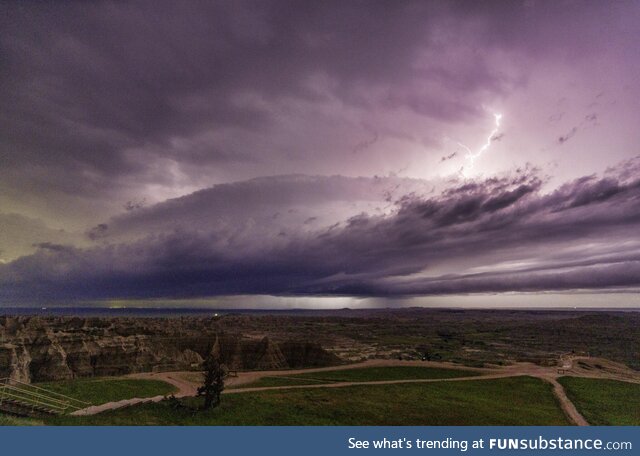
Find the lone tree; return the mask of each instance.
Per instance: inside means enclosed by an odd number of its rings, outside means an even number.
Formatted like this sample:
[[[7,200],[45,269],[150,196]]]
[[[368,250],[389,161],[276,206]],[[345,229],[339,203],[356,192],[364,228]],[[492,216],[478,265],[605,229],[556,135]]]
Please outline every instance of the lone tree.
[[[203,365],[204,369],[204,381],[203,386],[199,387],[197,391],[197,396],[204,396],[204,402],[203,409],[207,410],[214,407],[218,406],[220,402],[221,393],[224,389],[224,385],[225,369],[212,354],[209,354],[205,360]]]

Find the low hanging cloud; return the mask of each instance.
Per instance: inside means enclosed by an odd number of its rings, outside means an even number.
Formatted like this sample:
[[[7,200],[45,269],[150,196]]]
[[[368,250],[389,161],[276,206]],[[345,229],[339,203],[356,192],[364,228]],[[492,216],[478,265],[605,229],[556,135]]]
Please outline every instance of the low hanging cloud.
[[[640,285],[640,157],[607,170],[604,175],[579,178],[545,193],[544,180],[535,169],[525,168],[503,176],[451,184],[434,197],[420,190],[407,190],[416,183],[390,179],[292,176],[275,177],[219,186],[147,208],[129,212],[106,222],[101,238],[92,249],[44,243],[36,253],[0,266],[0,298],[5,301],[41,300],[53,295],[60,299],[154,298],[200,297],[241,294],[373,296],[403,296],[489,292],[632,288]],[[335,219],[345,212],[352,212],[338,221],[318,219],[306,224],[316,207],[338,202]],[[376,204],[384,200],[390,187],[400,189],[393,197],[393,206],[387,211],[364,210],[357,203]],[[267,217],[263,210],[277,206],[279,211]],[[226,217],[235,220],[229,226],[219,222]],[[283,215],[303,209],[297,217]]]

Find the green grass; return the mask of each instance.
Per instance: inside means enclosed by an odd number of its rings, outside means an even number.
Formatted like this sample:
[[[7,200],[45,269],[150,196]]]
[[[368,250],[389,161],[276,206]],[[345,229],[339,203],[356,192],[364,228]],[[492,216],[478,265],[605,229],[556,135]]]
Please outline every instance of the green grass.
[[[166,395],[174,393],[176,389],[174,386],[162,381],[156,380],[127,379],[101,378],[91,379],[78,379],[74,380],[39,383],[34,385],[95,405],[137,397],[151,397],[159,395]]]
[[[300,374],[266,377],[251,383],[236,386],[230,388],[240,388],[282,386],[304,385],[324,383],[343,382],[393,381],[398,380],[427,379],[440,379],[475,376],[480,374],[474,371],[454,369],[447,369],[416,366],[393,366],[391,367],[375,367],[312,372]]]
[[[558,380],[563,386],[568,396],[578,410],[591,425],[631,425],[636,426],[640,425],[640,385],[636,384],[612,380],[583,378],[579,377],[562,377]]]
[[[0,411],[0,426],[30,426],[41,425],[44,423],[40,420],[30,418],[26,418],[16,417],[8,415],[2,414]]]
[[[306,379],[317,379],[336,382],[383,381],[418,379],[439,379],[478,376],[478,372],[466,370],[436,368],[417,366],[394,366],[390,367],[377,367],[336,370],[312,373],[307,373],[296,375],[295,378]]]
[[[49,420],[48,424],[69,425],[564,425],[568,424],[553,395],[551,384],[527,376],[489,380],[357,386],[348,387],[269,391],[223,395],[222,406],[202,413],[172,408],[168,401],[152,404],[145,404],[86,417],[57,417]],[[187,403],[195,407],[200,401],[191,398]]]
[[[269,387],[290,386],[307,385],[329,383],[329,381],[306,380],[295,377],[270,376],[268,377],[264,377],[254,382],[237,385],[230,384],[227,388],[230,389],[238,389],[260,387]]]

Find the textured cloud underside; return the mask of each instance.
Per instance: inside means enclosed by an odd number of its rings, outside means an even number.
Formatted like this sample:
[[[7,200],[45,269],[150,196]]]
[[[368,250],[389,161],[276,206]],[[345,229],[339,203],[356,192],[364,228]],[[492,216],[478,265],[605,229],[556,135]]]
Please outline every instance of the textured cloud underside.
[[[36,253],[0,266],[0,292],[4,299],[42,298],[49,295],[87,299],[144,297],[194,297],[236,294],[394,296],[542,290],[609,289],[640,286],[640,178],[640,162],[637,158],[610,169],[602,176],[587,176],[567,183],[550,192],[542,192],[543,181],[535,170],[524,169],[502,177],[452,184],[436,195],[424,190],[430,186],[415,180],[293,176],[274,177],[219,186],[111,219],[88,232],[96,246],[85,249],[45,242]]]

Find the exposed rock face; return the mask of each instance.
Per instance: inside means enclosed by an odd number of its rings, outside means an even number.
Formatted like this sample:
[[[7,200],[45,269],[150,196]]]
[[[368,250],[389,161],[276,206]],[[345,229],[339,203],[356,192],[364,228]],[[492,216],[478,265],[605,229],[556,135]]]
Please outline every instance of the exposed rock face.
[[[319,344],[296,340],[275,341],[267,337],[260,339],[247,339],[238,334],[226,333],[219,321],[209,318],[170,318],[162,319],[42,317],[0,317],[0,376],[28,382],[67,379],[78,377],[118,375],[140,372],[197,369],[210,350],[232,370],[275,369],[338,364],[340,359],[323,349]]]

